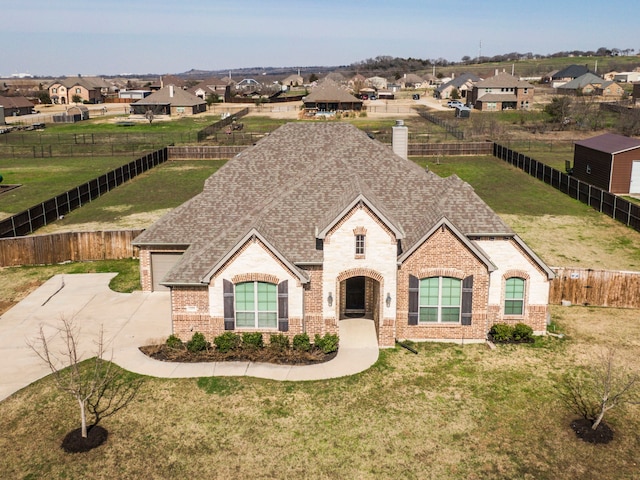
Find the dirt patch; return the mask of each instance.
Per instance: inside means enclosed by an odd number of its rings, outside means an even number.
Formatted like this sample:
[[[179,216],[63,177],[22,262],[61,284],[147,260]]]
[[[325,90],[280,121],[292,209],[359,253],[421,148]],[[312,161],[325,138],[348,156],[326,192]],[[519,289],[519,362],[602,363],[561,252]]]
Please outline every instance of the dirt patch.
[[[592,421],[582,418],[572,421],[570,425],[573,431],[576,433],[577,437],[586,442],[597,444],[606,444],[613,440],[614,436],[614,433],[606,423],[601,422],[595,430],[592,427]]]
[[[87,433],[87,437],[82,437],[81,429],[80,428],[70,431],[64,438],[61,447],[66,453],[80,453],[89,451],[105,443],[108,437],[108,433],[107,430],[99,426],[89,426]]]
[[[152,345],[139,348],[145,355],[157,360],[171,362],[181,362],[185,363],[208,362],[244,361],[289,365],[308,365],[326,362],[332,359],[337,355],[337,351],[326,354],[319,349],[313,349],[307,352],[291,349],[257,348],[244,348],[224,353],[214,349],[194,353],[184,349],[171,348],[166,345]]]

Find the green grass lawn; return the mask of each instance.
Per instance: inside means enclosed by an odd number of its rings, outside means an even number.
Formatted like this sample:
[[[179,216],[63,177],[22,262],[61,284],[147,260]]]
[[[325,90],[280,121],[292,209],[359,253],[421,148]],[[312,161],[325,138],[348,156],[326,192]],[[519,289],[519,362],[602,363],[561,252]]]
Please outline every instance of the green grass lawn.
[[[84,454],[66,454],[59,448],[64,434],[80,425],[75,401],[54,388],[52,378],[44,378],[0,403],[0,450],[0,470],[5,478],[291,478],[500,479],[572,480],[578,478],[638,479],[640,461],[637,432],[640,427],[640,406],[614,411],[604,420],[616,431],[612,444],[596,446],[580,441],[568,425],[575,417],[561,402],[556,391],[563,373],[587,362],[598,349],[621,340],[620,357],[637,367],[638,343],[622,341],[639,335],[640,327],[628,311],[574,307],[556,307],[553,313],[559,327],[568,335],[565,340],[546,338],[533,345],[501,346],[492,351],[484,345],[417,344],[417,356],[401,348],[381,351],[379,361],[370,369],[358,375],[332,380],[305,382],[282,382],[243,377],[212,377],[196,379],[146,379],[136,398],[128,407],[101,424],[110,432],[107,443]]]
[[[0,159],[0,174],[4,177],[3,184],[23,184],[20,188],[14,189],[0,196],[0,217],[17,213],[97,177],[115,168],[131,161],[129,157],[102,157],[86,158],[74,157],[67,158]]]
[[[74,225],[90,223],[110,224],[115,225],[127,221],[127,217],[135,219],[129,228],[144,228],[151,222],[145,220],[145,215],[174,208],[202,191],[205,180],[224,164],[225,160],[199,160],[195,161],[169,161],[154,168],[96,199],[89,204],[67,214],[64,219],[55,222],[56,229],[67,226],[72,230]],[[46,227],[38,233],[47,232]]]

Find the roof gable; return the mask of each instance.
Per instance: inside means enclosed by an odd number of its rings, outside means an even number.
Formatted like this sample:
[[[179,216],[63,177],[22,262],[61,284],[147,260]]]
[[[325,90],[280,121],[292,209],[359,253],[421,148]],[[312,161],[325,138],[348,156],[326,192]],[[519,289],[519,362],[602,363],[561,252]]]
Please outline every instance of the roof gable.
[[[478,258],[487,268],[489,272],[497,270],[497,268],[491,261],[489,257],[483,252],[481,248],[476,245],[464,235],[445,217],[443,217],[431,227],[413,246],[406,251],[399,257],[398,262],[401,263],[407,259],[434,234],[438,230],[442,228],[448,229],[457,239],[462,244]]]

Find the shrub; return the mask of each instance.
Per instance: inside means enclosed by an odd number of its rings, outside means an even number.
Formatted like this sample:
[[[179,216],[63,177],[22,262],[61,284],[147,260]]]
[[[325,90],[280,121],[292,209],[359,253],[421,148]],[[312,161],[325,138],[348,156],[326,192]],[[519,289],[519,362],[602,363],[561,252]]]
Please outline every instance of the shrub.
[[[507,342],[513,339],[513,327],[507,324],[503,323],[497,323],[492,326],[489,332],[493,338],[497,342]]]
[[[185,346],[184,345],[182,341],[179,337],[174,334],[172,334],[167,338],[166,343],[167,347],[174,349],[181,349]]]
[[[203,334],[199,332],[195,332],[190,340],[186,343],[187,350],[191,352],[199,352],[204,350],[209,347],[209,342],[207,342]]]
[[[533,336],[533,329],[529,326],[523,323],[519,323],[514,326],[513,331],[513,338],[515,341],[524,342],[532,340]]]
[[[229,352],[231,350],[237,349],[240,345],[241,341],[241,337],[239,335],[232,332],[225,332],[214,339],[214,343],[216,347],[220,352],[225,353]]]
[[[300,351],[308,351],[311,349],[311,345],[310,340],[308,334],[304,333],[302,334],[298,334],[294,336],[293,341],[293,349]]]
[[[269,345],[272,349],[280,351],[286,350],[289,348],[290,344],[289,338],[283,334],[271,334],[270,337]]]
[[[259,332],[246,332],[242,334],[242,342],[243,346],[255,349],[258,349],[264,347],[263,335]]]
[[[314,341],[314,345],[326,354],[334,352],[338,349],[338,335],[326,333],[322,338],[319,334],[315,335]]]

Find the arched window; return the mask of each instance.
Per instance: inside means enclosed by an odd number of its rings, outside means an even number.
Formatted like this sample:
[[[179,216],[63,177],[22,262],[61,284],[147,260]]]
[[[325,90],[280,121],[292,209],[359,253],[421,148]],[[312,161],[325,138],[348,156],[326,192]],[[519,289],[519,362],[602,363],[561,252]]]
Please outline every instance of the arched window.
[[[449,277],[431,277],[420,280],[419,295],[419,314],[418,323],[460,323],[462,284],[462,280]]]
[[[504,315],[523,315],[524,311],[525,279],[517,277],[513,277],[506,280],[505,291],[505,296]]]
[[[278,328],[278,307],[277,285],[265,282],[255,281],[236,283],[235,288],[235,302],[236,324],[236,328]]]

